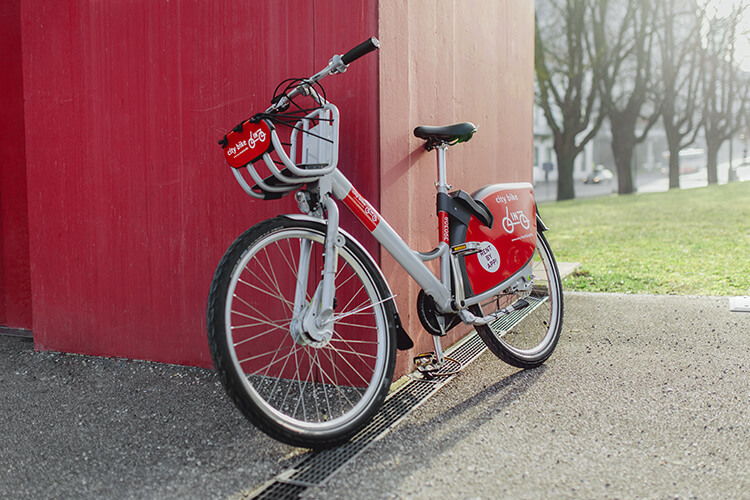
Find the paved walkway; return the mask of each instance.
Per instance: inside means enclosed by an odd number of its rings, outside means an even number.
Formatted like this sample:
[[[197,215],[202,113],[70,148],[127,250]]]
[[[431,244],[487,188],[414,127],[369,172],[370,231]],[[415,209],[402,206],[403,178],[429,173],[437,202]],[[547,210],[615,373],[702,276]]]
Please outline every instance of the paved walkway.
[[[600,294],[567,294],[564,332],[555,355],[540,369],[520,372],[500,362],[487,352],[432,398],[323,485],[307,491],[309,498],[608,498],[677,497],[750,498],[750,313],[730,313],[728,298],[662,297]],[[276,443],[255,430],[228,402],[214,374],[206,370],[149,363],[34,352],[29,339],[0,336],[0,498],[238,498],[297,462],[304,451]]]

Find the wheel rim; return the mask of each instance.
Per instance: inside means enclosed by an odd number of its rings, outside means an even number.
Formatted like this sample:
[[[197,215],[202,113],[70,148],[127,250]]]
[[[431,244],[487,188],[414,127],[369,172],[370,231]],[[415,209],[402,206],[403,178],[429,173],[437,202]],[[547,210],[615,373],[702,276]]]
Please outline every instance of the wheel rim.
[[[560,280],[544,242],[537,237],[537,245],[532,261],[534,278],[534,286],[530,295],[525,300],[529,303],[528,307],[494,321],[488,325],[494,336],[504,348],[518,358],[529,361],[534,361],[546,355],[550,346],[554,341],[559,326],[560,314]],[[518,300],[519,296],[515,294],[503,295],[498,301],[491,301],[483,305],[483,310],[496,310],[498,303],[500,308],[507,307]]]
[[[345,247],[340,248],[336,278],[336,307],[333,339],[321,347],[300,344],[290,333],[301,240],[312,242],[307,293],[307,301],[312,297],[322,269],[324,235],[316,231],[296,228],[288,228],[271,233],[249,247],[231,274],[225,310],[225,333],[235,371],[243,376],[243,386],[247,394],[266,415],[281,425],[309,433],[323,433],[340,430],[357,419],[375,399],[386,367],[387,339],[385,318],[376,288],[359,260]]]

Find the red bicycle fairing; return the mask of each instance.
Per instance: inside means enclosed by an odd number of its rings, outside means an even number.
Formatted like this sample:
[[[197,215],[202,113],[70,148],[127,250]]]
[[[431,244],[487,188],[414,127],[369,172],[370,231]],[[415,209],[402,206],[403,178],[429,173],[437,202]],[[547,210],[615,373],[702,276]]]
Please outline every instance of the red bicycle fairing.
[[[536,218],[533,189],[529,183],[514,183],[487,186],[474,193],[472,197],[485,203],[495,217],[492,229],[479,222],[476,217],[472,217],[468,227],[466,241],[482,242],[482,250],[465,258],[468,277],[474,293],[479,294],[496,286],[521,269],[532,258],[536,244]]]
[[[237,169],[257,160],[272,148],[271,140],[270,127],[266,120],[261,120],[255,124],[249,120],[242,123],[239,131],[233,130],[226,135],[226,143],[223,147],[224,153],[227,161],[230,166]]]

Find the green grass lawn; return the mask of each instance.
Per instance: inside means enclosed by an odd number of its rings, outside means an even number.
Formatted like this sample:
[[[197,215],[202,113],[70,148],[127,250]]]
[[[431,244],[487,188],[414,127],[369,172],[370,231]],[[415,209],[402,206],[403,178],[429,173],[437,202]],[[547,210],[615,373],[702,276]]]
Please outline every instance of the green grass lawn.
[[[563,283],[566,290],[653,294],[703,295],[750,295],[750,182],[734,183],[725,185],[660,193],[608,197],[590,200],[577,200],[539,205],[540,212],[550,231],[545,234],[558,261],[579,262],[582,266]]]

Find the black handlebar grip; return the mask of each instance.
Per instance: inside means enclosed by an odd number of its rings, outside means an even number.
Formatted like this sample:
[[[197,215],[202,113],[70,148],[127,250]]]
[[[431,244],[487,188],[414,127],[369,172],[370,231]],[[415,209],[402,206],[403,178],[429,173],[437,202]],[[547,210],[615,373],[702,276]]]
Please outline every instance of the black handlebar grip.
[[[359,58],[379,48],[380,44],[376,37],[371,37],[371,38],[361,43],[347,52],[347,53],[342,56],[342,62],[347,65]]]

